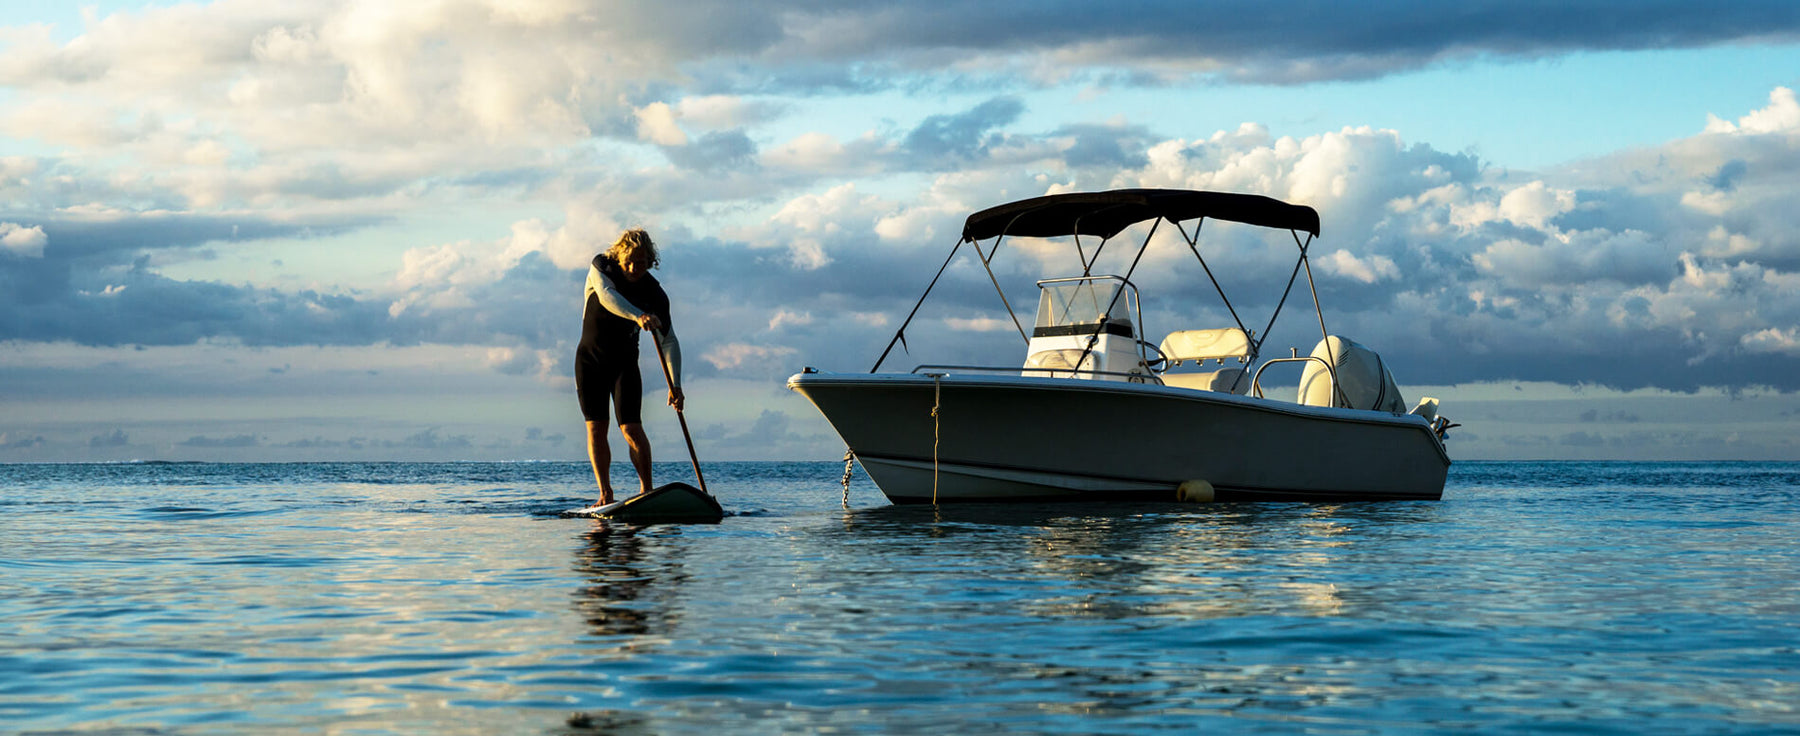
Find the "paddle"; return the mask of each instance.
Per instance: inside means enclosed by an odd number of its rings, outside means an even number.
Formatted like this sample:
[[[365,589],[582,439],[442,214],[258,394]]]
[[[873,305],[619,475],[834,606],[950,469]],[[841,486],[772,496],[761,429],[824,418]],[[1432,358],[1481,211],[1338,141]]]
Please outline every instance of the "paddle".
[[[687,446],[693,466],[701,491],[710,495],[703,477],[695,450],[685,419],[684,412],[678,405],[675,409],[683,436]],[[659,361],[667,383],[672,391],[674,387],[672,373],[662,346],[661,340],[653,333],[652,340],[657,350]]]

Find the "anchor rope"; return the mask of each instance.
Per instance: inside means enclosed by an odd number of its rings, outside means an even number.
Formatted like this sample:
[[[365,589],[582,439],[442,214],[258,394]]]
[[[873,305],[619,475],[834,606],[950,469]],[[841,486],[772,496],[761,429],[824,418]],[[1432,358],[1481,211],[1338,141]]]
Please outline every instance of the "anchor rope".
[[[855,454],[851,448],[847,447],[844,458],[845,464],[845,469],[841,481],[843,490],[842,505],[845,510],[849,508],[848,502],[850,483],[853,472]]]
[[[931,411],[931,415],[933,419],[933,487],[932,502],[935,507],[938,503],[939,473],[940,416],[941,400],[941,382],[942,374],[935,374],[934,379],[934,405]]]

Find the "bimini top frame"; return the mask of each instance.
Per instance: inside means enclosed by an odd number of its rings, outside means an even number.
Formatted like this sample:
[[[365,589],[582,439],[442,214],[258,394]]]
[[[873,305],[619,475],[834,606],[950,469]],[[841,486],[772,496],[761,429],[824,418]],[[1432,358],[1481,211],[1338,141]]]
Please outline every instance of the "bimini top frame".
[[[1321,230],[1317,211],[1260,195],[1167,189],[1125,189],[1100,192],[1057,194],[1017,201],[976,212],[967,218],[960,239],[870,372],[877,372],[895,345],[905,343],[905,330],[963,244],[973,246],[1022,338],[1030,342],[990,266],[1006,236],[1046,238],[1072,236],[1083,266],[1082,277],[1088,276],[1109,239],[1131,226],[1146,221],[1154,221],[1124,277],[1128,281],[1163,220],[1177,227],[1239,326],[1250,336],[1253,362],[1302,270],[1306,273],[1322,336],[1327,334],[1307,256],[1308,247]],[[1248,330],[1197,248],[1201,222],[1190,236],[1181,223],[1209,218],[1291,231],[1300,254],[1280,301],[1261,334]],[[1101,239],[1090,258],[1080,243],[1083,235]],[[980,242],[992,238],[994,243],[984,252]]]

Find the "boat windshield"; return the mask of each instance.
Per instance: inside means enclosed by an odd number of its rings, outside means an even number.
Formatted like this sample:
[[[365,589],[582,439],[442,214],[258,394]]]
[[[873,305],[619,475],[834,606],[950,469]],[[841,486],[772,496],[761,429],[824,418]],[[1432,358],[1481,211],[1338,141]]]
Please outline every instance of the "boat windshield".
[[[1130,324],[1128,299],[1117,293],[1125,286],[1121,281],[1109,279],[1081,279],[1040,282],[1040,300],[1035,327],[1039,328],[1099,324],[1104,321]]]

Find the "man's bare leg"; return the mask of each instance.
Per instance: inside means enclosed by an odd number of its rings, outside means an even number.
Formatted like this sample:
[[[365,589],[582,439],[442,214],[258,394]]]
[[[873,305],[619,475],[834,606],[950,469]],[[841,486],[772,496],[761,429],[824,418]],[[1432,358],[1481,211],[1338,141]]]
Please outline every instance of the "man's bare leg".
[[[640,480],[640,494],[647,493],[652,489],[651,480],[651,447],[641,423],[621,424],[621,431],[629,446],[630,457]]]
[[[610,481],[610,449],[607,437],[607,423],[586,421],[588,455],[600,493],[599,504],[613,503],[614,496]]]

